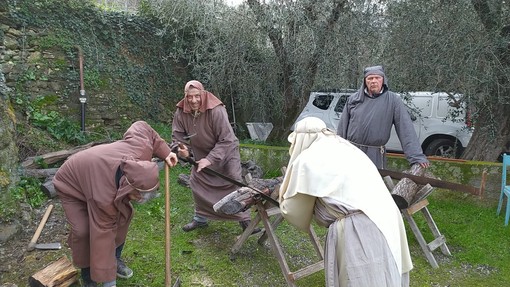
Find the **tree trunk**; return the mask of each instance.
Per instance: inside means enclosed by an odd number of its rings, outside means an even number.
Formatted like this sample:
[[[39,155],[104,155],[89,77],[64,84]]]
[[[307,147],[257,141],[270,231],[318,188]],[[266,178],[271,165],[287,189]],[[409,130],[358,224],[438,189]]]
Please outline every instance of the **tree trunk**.
[[[507,151],[505,147],[507,146],[510,141],[510,107],[507,105],[500,105],[496,108],[494,108],[489,111],[480,113],[475,124],[474,132],[469,144],[464,152],[462,157],[463,159],[481,161],[497,161],[497,160],[501,153]]]
[[[503,97],[510,92],[510,83],[508,79],[507,72],[510,67],[508,36],[507,27],[503,26],[507,21],[502,16],[501,6],[495,6],[486,0],[471,0],[472,5],[477,14],[479,19],[492,42],[493,53],[497,61],[495,73],[496,77],[492,85],[492,89],[483,101],[482,105],[478,106],[478,116],[475,123],[475,130],[468,146],[463,155],[463,159],[486,161],[496,161],[501,153],[505,151],[510,139],[510,106]]]
[[[314,31],[315,46],[311,52],[310,56],[303,61],[305,63],[304,67],[297,67],[293,59],[294,55],[286,42],[295,41],[299,37],[293,32],[285,33],[284,28],[280,28],[272,22],[272,11],[269,10],[269,6],[259,0],[248,0],[247,4],[257,17],[257,21],[266,32],[274,50],[281,68],[282,86],[284,101],[282,108],[281,114],[273,120],[273,131],[269,136],[269,140],[281,140],[290,132],[290,128],[307,101],[311,89],[315,81],[321,54],[341,14],[349,11],[346,0],[333,0],[330,10],[323,14],[315,9],[317,6],[312,2],[308,5],[304,4],[303,9],[308,19],[319,26]],[[292,19],[287,19],[288,31],[294,31],[299,30],[299,26],[304,24]],[[297,76],[296,70],[304,69],[304,76]]]

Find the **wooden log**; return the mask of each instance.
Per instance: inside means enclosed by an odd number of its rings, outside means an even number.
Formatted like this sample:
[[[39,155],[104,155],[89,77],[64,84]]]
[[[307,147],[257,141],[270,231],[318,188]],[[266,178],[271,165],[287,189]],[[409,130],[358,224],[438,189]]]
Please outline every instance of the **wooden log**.
[[[57,163],[66,159],[70,156],[80,151],[85,150],[93,146],[98,145],[105,142],[92,142],[87,144],[75,147],[68,150],[63,150],[49,153],[33,157],[29,157],[21,164],[23,168],[27,169],[32,168],[39,168],[40,166],[39,162],[43,162],[48,165],[52,164]]]
[[[46,169],[26,169],[23,171],[23,175],[30,177],[42,178],[46,178],[54,176],[58,170],[58,168],[50,168]]]
[[[63,256],[63,257],[52,263],[41,270],[37,272],[33,275],[29,277],[29,287],[66,287],[70,286],[78,281],[78,271],[67,258],[68,257]]]
[[[432,192],[434,188],[429,184],[427,184],[417,191],[414,197],[411,201],[410,205],[412,205],[426,198]]]
[[[246,210],[262,199],[260,197],[256,191],[249,187],[242,187],[232,192],[217,202],[213,207],[215,212],[227,214],[235,214]],[[279,190],[279,185],[283,180],[283,176],[271,179],[252,179],[248,182],[250,186],[261,191],[265,194],[270,196],[275,200],[279,192],[274,192],[275,190]]]
[[[403,178],[397,183],[391,193],[393,198],[399,209],[405,209],[410,206],[415,194],[418,189],[418,185],[411,180],[407,178]]]
[[[54,186],[52,181],[53,177],[52,175],[51,177],[47,178],[46,181],[42,184],[41,189],[45,195],[49,197],[49,198],[53,198],[57,196],[57,194]]]
[[[408,178],[402,178],[394,187],[391,192],[393,198],[395,202],[400,209],[406,209],[414,203],[422,199],[426,198],[432,191],[432,187],[428,184],[429,187],[423,188],[412,180]],[[427,171],[419,165],[415,163],[410,169],[403,172],[404,173],[417,176],[422,176],[429,171]],[[433,178],[431,174],[428,174],[429,177]]]

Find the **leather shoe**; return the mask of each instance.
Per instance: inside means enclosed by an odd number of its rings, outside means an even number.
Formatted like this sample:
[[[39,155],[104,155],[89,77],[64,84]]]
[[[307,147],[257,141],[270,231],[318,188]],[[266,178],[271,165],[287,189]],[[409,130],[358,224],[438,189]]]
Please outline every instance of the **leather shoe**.
[[[193,230],[197,228],[204,228],[208,226],[208,223],[206,222],[199,222],[195,220],[192,220],[191,222],[182,227],[183,231],[188,232]]]

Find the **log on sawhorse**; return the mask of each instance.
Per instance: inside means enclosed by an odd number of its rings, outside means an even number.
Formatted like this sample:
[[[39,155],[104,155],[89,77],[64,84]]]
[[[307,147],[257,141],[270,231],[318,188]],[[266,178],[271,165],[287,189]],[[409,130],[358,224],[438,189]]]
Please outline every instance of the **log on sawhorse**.
[[[446,240],[445,236],[441,234],[427,207],[429,203],[426,197],[431,194],[434,188],[429,184],[423,186],[416,183],[412,180],[408,178],[403,178],[395,185],[390,177],[386,176],[384,179],[386,185],[391,192],[395,202],[401,211],[403,218],[407,221],[425,256],[430,265],[434,268],[438,268],[438,264],[432,252],[439,247],[444,255],[452,256],[446,244]],[[419,210],[423,215],[434,237],[433,241],[427,243],[413,217]],[[415,165],[410,170],[405,172],[411,175],[422,175],[426,172],[419,165]]]
[[[265,229],[265,231],[258,240],[258,244],[263,244],[265,240],[269,239],[272,251],[276,257],[288,286],[292,287],[296,286],[295,281],[299,279],[310,275],[324,269],[324,252],[319,240],[319,239],[311,225],[308,234],[312,244],[316,252],[320,259],[320,261],[304,267],[296,271],[291,271],[285,257],[282,246],[275,233],[275,229],[284,219],[278,207],[270,207],[266,201],[265,205],[261,202],[256,203],[257,214],[250,224],[236,242],[231,250],[231,255],[235,255],[239,251],[241,247],[261,220]],[[274,216],[273,222],[270,221],[270,217]]]

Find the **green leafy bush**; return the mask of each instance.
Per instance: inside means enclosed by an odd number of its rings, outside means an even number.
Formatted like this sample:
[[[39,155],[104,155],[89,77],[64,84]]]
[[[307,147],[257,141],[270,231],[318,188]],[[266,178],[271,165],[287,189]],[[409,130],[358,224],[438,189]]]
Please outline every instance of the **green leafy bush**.
[[[47,106],[55,102],[57,99],[57,95],[39,96],[34,99],[36,100],[31,100],[27,97],[22,95],[18,95],[15,101],[25,112],[28,121],[34,126],[42,129],[48,131],[51,136],[60,141],[63,141],[70,144],[83,144],[87,142],[87,138],[81,131],[80,125],[69,120],[56,111],[48,110]]]
[[[46,195],[42,192],[41,187],[41,182],[37,178],[27,177],[22,177],[15,187],[10,189],[10,194],[11,198],[21,203],[28,203],[31,207],[36,208],[40,207],[46,200]]]

